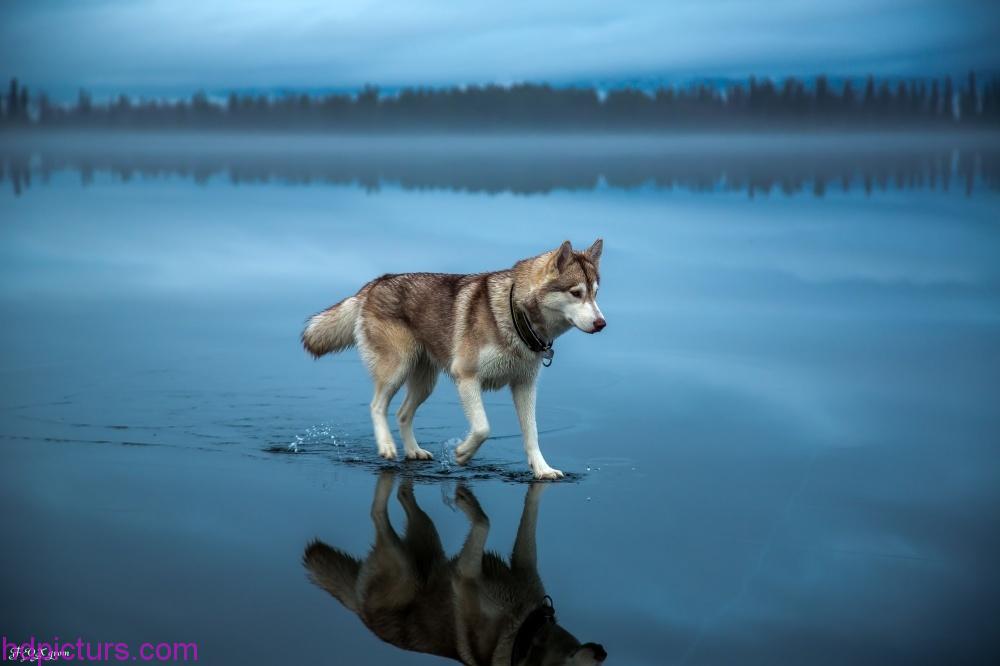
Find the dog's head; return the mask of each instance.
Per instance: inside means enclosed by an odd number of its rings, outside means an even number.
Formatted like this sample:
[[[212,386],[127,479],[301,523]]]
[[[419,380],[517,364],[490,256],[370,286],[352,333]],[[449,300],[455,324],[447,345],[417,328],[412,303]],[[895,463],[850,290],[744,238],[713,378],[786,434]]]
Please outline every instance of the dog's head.
[[[543,267],[539,301],[540,305],[550,316],[561,317],[577,328],[588,333],[597,333],[607,325],[596,300],[599,283],[599,264],[603,246],[603,239],[597,239],[586,251],[574,251],[568,240],[555,250],[542,256],[545,262]]]

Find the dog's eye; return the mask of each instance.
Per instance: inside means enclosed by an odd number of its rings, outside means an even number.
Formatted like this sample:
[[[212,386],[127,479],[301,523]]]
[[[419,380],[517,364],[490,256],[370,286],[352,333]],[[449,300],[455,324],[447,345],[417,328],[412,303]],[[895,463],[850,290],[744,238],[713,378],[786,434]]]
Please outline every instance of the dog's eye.
[[[577,288],[569,290],[570,295],[571,295],[576,298],[582,298],[583,292],[582,294],[582,290],[581,290]]]

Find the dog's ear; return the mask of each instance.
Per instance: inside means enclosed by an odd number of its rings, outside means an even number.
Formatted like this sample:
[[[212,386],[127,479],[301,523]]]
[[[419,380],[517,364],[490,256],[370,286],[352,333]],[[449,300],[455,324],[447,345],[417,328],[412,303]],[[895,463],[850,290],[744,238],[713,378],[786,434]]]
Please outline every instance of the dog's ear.
[[[585,253],[595,265],[599,264],[603,249],[603,239],[599,238],[586,250]]]
[[[569,263],[573,255],[573,250],[570,241],[566,240],[553,253],[549,263],[548,269],[550,274],[556,275],[562,272]]]

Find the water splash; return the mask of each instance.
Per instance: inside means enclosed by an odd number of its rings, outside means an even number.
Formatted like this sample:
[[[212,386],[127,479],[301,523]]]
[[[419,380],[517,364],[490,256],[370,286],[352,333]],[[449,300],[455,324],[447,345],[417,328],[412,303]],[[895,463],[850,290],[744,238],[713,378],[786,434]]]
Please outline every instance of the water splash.
[[[455,450],[462,440],[458,438],[450,438],[443,441],[424,443],[436,454],[432,461],[411,461],[401,457],[394,461],[387,461],[378,456],[370,434],[354,435],[345,431],[333,424],[324,423],[308,427],[300,434],[294,434],[292,443],[276,443],[264,449],[265,453],[322,456],[338,464],[380,471],[387,469],[395,469],[419,482],[439,482],[443,480],[464,481],[491,479],[514,483],[526,483],[535,480],[523,460],[499,460],[478,456],[465,466],[458,465],[454,458]],[[568,472],[564,481],[576,482],[582,479],[582,474]]]

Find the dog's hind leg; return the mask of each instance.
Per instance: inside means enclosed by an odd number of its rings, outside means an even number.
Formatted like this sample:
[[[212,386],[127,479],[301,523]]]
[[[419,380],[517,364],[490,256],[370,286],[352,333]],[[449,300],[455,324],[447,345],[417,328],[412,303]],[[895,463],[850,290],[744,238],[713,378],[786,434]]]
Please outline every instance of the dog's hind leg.
[[[470,424],[470,431],[466,438],[455,450],[455,457],[457,464],[466,465],[490,434],[490,429],[482,399],[482,389],[478,380],[471,378],[458,381],[458,390],[463,409]]]
[[[407,392],[403,402],[397,413],[397,420],[407,459],[414,459],[427,460],[433,458],[432,454],[418,445],[413,433],[413,420],[416,410],[429,396],[433,390],[437,376],[437,370],[425,356],[415,364],[407,380]]]
[[[436,527],[428,516],[417,503],[413,490],[413,479],[404,477],[397,492],[397,497],[406,514],[407,524],[403,540],[404,546],[408,551],[417,570],[418,576],[423,580],[427,579],[435,565],[443,563],[446,558]]]
[[[409,375],[416,360],[417,349],[416,342],[408,331],[400,326],[382,321],[371,327],[365,319],[364,326],[364,333],[359,343],[364,357],[374,378],[375,389],[370,408],[378,454],[388,460],[395,459],[397,452],[388,421],[388,409],[390,402]]]
[[[377,478],[375,490],[370,513],[376,532],[376,544],[383,540],[398,545],[399,539],[389,520],[388,509],[388,501],[391,494],[395,479],[395,473],[390,471],[382,471]]]
[[[404,545],[391,523],[388,512],[388,504],[395,478],[395,472],[384,471],[379,474],[371,507],[371,517],[375,530],[375,544],[361,571],[361,586],[366,589],[366,607],[371,608],[397,608],[410,602],[418,588],[418,582],[414,575],[414,568]]]
[[[475,497],[469,489],[461,485],[456,489],[455,502],[463,511],[471,522],[471,529],[462,548],[457,557],[457,573],[464,578],[474,579],[480,577],[482,573],[482,564],[485,545],[489,529],[489,520]]]
[[[396,446],[391,433],[388,421],[388,407],[392,399],[402,385],[403,377],[397,376],[391,376],[384,380],[376,380],[374,396],[370,407],[378,453],[383,459],[392,460],[396,458],[397,452]]]

